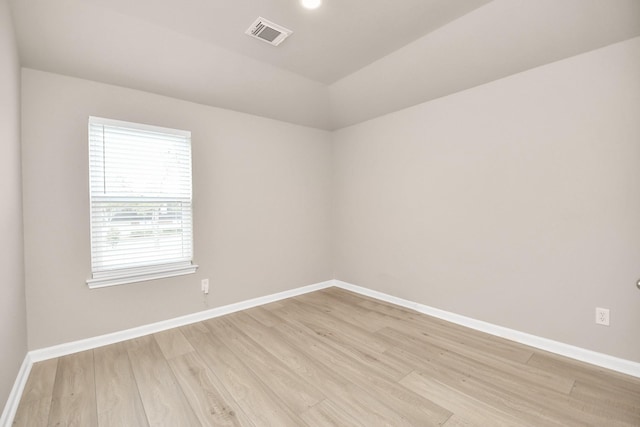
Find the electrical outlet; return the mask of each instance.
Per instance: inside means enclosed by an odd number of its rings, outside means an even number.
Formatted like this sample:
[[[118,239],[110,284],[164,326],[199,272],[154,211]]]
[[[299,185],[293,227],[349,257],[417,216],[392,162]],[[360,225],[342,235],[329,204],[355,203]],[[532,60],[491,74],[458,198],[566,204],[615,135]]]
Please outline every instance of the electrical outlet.
[[[609,326],[610,324],[610,311],[609,309],[601,308],[596,308],[596,324],[604,325],[605,326]]]
[[[204,294],[208,294],[209,292],[209,279],[202,279],[201,284],[201,289]]]

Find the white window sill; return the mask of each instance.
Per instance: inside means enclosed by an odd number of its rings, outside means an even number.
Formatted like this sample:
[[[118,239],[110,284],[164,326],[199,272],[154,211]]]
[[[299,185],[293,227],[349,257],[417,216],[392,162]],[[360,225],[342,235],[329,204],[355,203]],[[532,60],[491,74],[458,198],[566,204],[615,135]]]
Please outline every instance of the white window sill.
[[[92,289],[138,282],[143,281],[165,278],[195,273],[199,265],[189,264],[187,265],[181,265],[161,266],[152,268],[140,269],[132,269],[125,271],[95,274],[93,278],[87,280],[86,282],[89,288]]]

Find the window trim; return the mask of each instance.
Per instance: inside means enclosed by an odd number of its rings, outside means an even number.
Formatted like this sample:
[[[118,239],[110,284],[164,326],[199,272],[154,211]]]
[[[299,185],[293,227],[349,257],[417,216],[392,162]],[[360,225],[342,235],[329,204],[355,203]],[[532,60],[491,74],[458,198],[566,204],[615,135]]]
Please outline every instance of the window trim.
[[[195,273],[199,266],[188,262],[180,262],[182,263],[162,264],[157,266],[130,268],[132,269],[122,269],[115,272],[103,272],[93,273],[93,278],[86,281],[89,288],[93,289],[98,288],[125,284],[157,279],[166,278]]]
[[[92,206],[95,200],[108,200],[110,196],[96,196],[91,193],[91,170],[89,170],[89,212],[91,263],[91,278],[86,280],[88,287],[92,289],[125,284],[184,275],[195,273],[199,266],[193,263],[193,215],[191,215],[191,260],[160,263],[160,264],[101,271],[93,271],[93,232],[94,224],[92,218]],[[189,142],[189,154],[191,158],[191,132],[187,131],[129,122],[90,116],[88,122],[88,132],[89,161],[91,161],[91,125],[113,126],[165,134],[186,137]],[[191,214],[193,212],[193,200],[190,196]],[[147,198],[152,201],[153,196]],[[192,163],[189,168],[192,170]]]

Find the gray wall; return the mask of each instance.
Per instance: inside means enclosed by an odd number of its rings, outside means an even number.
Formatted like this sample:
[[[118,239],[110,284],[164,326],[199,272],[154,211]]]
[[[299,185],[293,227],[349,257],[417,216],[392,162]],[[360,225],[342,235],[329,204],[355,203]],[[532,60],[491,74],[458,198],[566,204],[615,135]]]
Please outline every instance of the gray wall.
[[[640,40],[636,38],[515,75],[337,131],[334,140],[334,264],[335,278],[456,313],[589,349],[640,362],[640,293],[635,286],[640,270]],[[594,324],[596,306],[611,309],[611,327]]]
[[[7,0],[0,0],[0,198],[2,205],[0,212],[0,233],[1,237],[0,256],[0,407],[3,406],[15,381],[18,371],[27,351],[26,314],[24,279],[22,219],[20,140],[20,71],[11,18]]]
[[[329,132],[187,102],[143,92],[23,68],[22,86],[25,255],[29,348],[35,349],[133,327],[331,279],[330,233],[331,145]],[[89,115],[184,129],[192,131],[194,206],[194,258],[200,268],[196,274],[99,289],[89,290],[85,282],[90,273],[89,209],[87,155],[87,120]],[[210,278],[210,293],[206,298],[200,291],[201,278]]]

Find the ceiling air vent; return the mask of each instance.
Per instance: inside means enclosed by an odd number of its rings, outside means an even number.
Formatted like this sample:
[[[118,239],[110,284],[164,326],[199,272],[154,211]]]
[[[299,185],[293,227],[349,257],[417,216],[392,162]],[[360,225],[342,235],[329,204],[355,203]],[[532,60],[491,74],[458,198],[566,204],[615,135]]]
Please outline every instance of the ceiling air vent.
[[[245,32],[246,34],[264,41],[272,45],[277,46],[286,38],[294,32],[292,31],[269,21],[261,17],[259,17]]]

